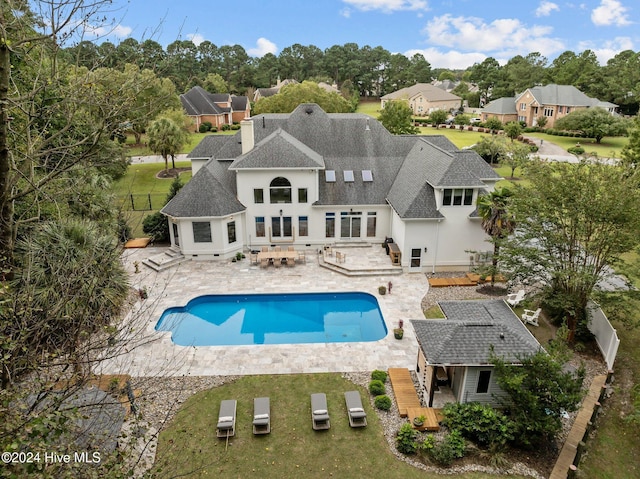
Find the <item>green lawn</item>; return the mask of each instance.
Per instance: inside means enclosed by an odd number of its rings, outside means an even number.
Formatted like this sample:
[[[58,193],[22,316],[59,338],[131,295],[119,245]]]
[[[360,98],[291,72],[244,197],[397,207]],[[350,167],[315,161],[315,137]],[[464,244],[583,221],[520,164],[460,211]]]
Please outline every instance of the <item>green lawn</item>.
[[[374,101],[360,101],[356,110],[356,113],[366,114],[374,118],[378,118],[380,111],[380,103],[379,99]]]
[[[442,476],[425,472],[400,461],[392,454],[383,434],[380,420],[368,401],[369,393],[337,374],[317,374],[245,376],[232,383],[196,394],[184,403],[173,422],[160,434],[154,471],[160,477],[227,477],[239,478],[254,477],[279,479],[296,477],[313,478],[366,478],[379,477],[403,479],[434,478]],[[226,445],[226,440],[217,438],[215,429],[220,401],[224,399],[238,399],[236,434]],[[253,398],[257,396],[269,396],[271,400],[271,434],[262,436],[253,436],[251,426]],[[359,388],[368,420],[367,428],[353,429],[349,427],[343,392]],[[326,392],[332,427],[327,431],[314,431],[311,426],[310,393]],[[496,477],[485,474],[464,474],[456,476],[465,479],[486,479]]]
[[[593,139],[585,138],[578,138],[550,135],[538,132],[532,133],[524,133],[524,135],[539,138],[557,145],[566,150],[571,147],[575,147],[577,142],[584,148],[586,153],[595,152],[602,158],[620,158],[621,149],[628,143],[628,137],[604,137],[599,145]]]
[[[134,156],[147,156],[155,154],[147,147],[147,139],[146,135],[142,135],[142,140],[141,138],[142,145],[135,145],[134,143],[135,139],[133,135],[129,135],[125,143],[128,147],[127,152],[127,156],[131,157]],[[227,131],[223,131],[215,133],[190,133],[187,142],[179,153],[190,153],[195,147],[204,137],[212,134],[221,135],[231,135],[237,133],[237,130],[231,130]]]
[[[124,177],[113,184],[112,190],[122,206],[125,219],[132,230],[133,237],[143,237],[142,222],[145,216],[158,210],[163,206],[173,179],[157,179],[156,174],[164,169],[164,163],[152,163],[150,164],[134,164],[129,166]],[[152,210],[133,210],[131,204],[132,199],[130,195],[134,195],[133,201],[137,208],[145,207],[151,201]],[[180,177],[184,185],[191,179],[191,171],[181,173]],[[188,161],[176,162],[176,168],[189,168],[192,164]]]

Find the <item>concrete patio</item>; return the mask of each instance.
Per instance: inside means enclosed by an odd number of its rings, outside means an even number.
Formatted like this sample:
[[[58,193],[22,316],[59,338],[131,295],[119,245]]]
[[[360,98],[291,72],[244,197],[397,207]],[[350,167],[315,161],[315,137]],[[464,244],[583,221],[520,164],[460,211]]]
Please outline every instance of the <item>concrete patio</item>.
[[[236,263],[228,261],[187,261],[169,270],[158,273],[143,266],[141,261],[164,250],[158,247],[124,250],[123,261],[131,276],[131,285],[136,288],[146,288],[149,298],[136,304],[127,320],[133,325],[130,335],[136,335],[140,345],[104,362],[102,373],[127,373],[133,376],[192,376],[365,371],[393,367],[415,369],[418,345],[409,320],[423,318],[420,303],[430,286],[424,273],[384,274],[390,263],[383,248],[375,246],[347,248],[347,261],[380,268],[381,273],[370,272],[371,276],[347,276],[320,266],[320,259],[315,249],[308,250],[306,263],[287,268],[261,268],[250,263],[248,258]],[[339,292],[358,291],[371,293],[377,298],[389,332],[385,338],[374,342],[273,345],[189,347],[177,346],[171,342],[170,333],[155,332],[154,327],[164,310],[173,306],[183,306],[192,298],[207,294],[299,292]],[[399,320],[404,320],[405,333],[402,340],[394,339],[393,328],[397,327]],[[378,287],[392,282],[391,294],[379,295]]]

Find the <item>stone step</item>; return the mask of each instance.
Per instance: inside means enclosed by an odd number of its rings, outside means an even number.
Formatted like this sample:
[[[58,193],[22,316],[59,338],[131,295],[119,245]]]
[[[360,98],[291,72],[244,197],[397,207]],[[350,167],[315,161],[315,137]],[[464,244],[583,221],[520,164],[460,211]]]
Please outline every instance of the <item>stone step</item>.
[[[175,256],[175,250],[170,255],[169,250],[158,255],[153,256],[142,261],[142,264],[152,269],[157,272],[165,271],[166,270],[188,260],[189,259],[180,254]]]
[[[331,263],[323,262],[319,262],[319,265],[324,268],[340,273],[347,276],[359,277],[372,276],[378,276],[382,275],[386,276],[391,275],[401,275],[403,272],[402,268],[389,268],[367,269],[350,269]]]

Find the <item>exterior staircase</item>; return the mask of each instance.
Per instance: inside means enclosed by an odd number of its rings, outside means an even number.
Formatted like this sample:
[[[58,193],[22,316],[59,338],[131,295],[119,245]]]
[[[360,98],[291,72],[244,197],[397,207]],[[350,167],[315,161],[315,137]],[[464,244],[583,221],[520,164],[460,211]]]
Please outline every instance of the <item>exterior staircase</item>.
[[[181,252],[178,248],[172,246],[162,253],[156,255],[142,261],[142,264],[152,269],[157,272],[165,271],[166,270],[188,260]]]

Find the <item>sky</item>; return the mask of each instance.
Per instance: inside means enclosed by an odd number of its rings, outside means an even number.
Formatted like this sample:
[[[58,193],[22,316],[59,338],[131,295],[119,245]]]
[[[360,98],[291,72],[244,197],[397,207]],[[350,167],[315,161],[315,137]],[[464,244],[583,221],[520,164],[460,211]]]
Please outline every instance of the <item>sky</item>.
[[[402,53],[409,56],[421,52],[433,68],[464,69],[491,56],[503,64],[513,56],[539,52],[551,61],[567,49],[578,54],[587,49],[594,51],[602,65],[622,50],[640,50],[640,2],[636,0],[586,0],[582,1],[540,0],[272,0],[212,1],[199,2],[174,0],[112,0],[114,23],[109,30],[96,27],[91,34],[101,35],[99,42],[108,40],[116,44],[128,37],[141,41],[152,38],[164,47],[176,40],[192,40],[196,45],[206,40],[218,46],[240,44],[251,56],[260,57],[267,53],[279,54],[283,49],[296,43],[316,46],[323,50],[332,46],[353,42],[361,46],[381,46],[392,53]]]

